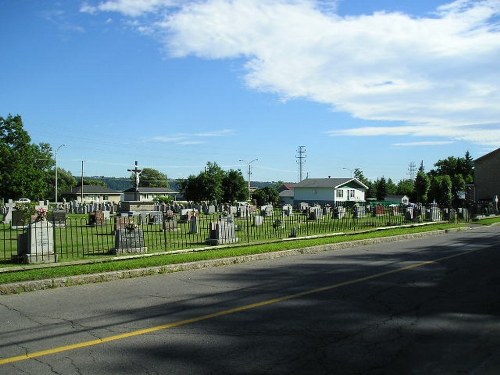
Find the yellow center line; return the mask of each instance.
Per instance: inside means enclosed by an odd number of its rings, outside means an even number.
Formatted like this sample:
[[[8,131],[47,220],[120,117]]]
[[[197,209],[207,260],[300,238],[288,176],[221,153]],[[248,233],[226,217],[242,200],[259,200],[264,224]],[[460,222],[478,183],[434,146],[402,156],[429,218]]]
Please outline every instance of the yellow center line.
[[[347,281],[297,293],[275,298],[220,311],[187,319],[137,330],[125,333],[73,344],[61,346],[16,356],[0,359],[0,365],[8,364],[65,352],[89,347],[142,335],[144,335],[192,324],[219,317],[246,311],[282,302],[293,299],[331,290],[342,287],[359,283],[397,273],[421,267],[442,261],[471,253],[481,249],[475,249],[464,252],[428,261],[424,261],[392,270],[379,273]]]

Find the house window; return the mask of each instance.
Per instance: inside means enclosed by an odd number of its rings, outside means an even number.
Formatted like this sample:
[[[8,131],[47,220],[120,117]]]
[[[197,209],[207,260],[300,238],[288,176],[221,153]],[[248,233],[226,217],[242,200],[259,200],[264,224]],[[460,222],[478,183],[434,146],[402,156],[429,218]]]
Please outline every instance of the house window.
[[[339,198],[343,198],[344,194],[343,195],[343,190],[340,189],[336,191],[336,197]]]
[[[351,189],[349,189],[348,192],[348,197],[351,198],[355,198],[355,190]]]

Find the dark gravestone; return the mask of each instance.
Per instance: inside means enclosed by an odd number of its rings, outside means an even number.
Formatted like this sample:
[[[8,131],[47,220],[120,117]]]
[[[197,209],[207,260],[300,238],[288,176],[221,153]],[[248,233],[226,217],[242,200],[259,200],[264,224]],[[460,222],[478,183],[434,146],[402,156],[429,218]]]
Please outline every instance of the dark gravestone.
[[[147,248],[144,241],[144,234],[141,228],[137,227],[131,223],[129,226],[122,229],[116,230],[115,235],[115,247],[112,251],[113,254],[147,253]]]

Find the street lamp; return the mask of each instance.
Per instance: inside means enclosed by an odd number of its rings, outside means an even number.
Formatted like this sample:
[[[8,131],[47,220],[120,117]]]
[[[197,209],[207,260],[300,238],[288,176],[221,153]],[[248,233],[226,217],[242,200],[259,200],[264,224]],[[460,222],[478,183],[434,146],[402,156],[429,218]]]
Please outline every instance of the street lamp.
[[[58,199],[58,171],[57,160],[57,156],[59,149],[67,145],[64,144],[61,144],[56,150],[54,154],[55,164],[55,204],[57,209]]]
[[[253,162],[258,161],[258,159],[254,159],[247,163],[248,167],[248,188],[249,200],[251,199],[251,195],[250,191],[251,185],[250,179],[251,181],[251,165]],[[240,162],[246,162],[245,160],[239,159]]]

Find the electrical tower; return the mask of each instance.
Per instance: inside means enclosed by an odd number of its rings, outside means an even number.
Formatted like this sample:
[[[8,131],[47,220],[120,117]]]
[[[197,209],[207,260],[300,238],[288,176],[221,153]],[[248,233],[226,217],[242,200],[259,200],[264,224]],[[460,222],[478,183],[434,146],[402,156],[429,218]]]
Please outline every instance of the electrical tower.
[[[409,177],[411,180],[415,180],[416,174],[417,169],[416,166],[415,162],[411,162],[409,165],[408,169],[408,173]]]
[[[303,177],[303,166],[305,162],[306,154],[305,155],[306,149],[305,151],[305,146],[299,146],[298,150],[297,151],[297,157],[296,155],[297,162],[299,165],[299,182],[302,181]]]

